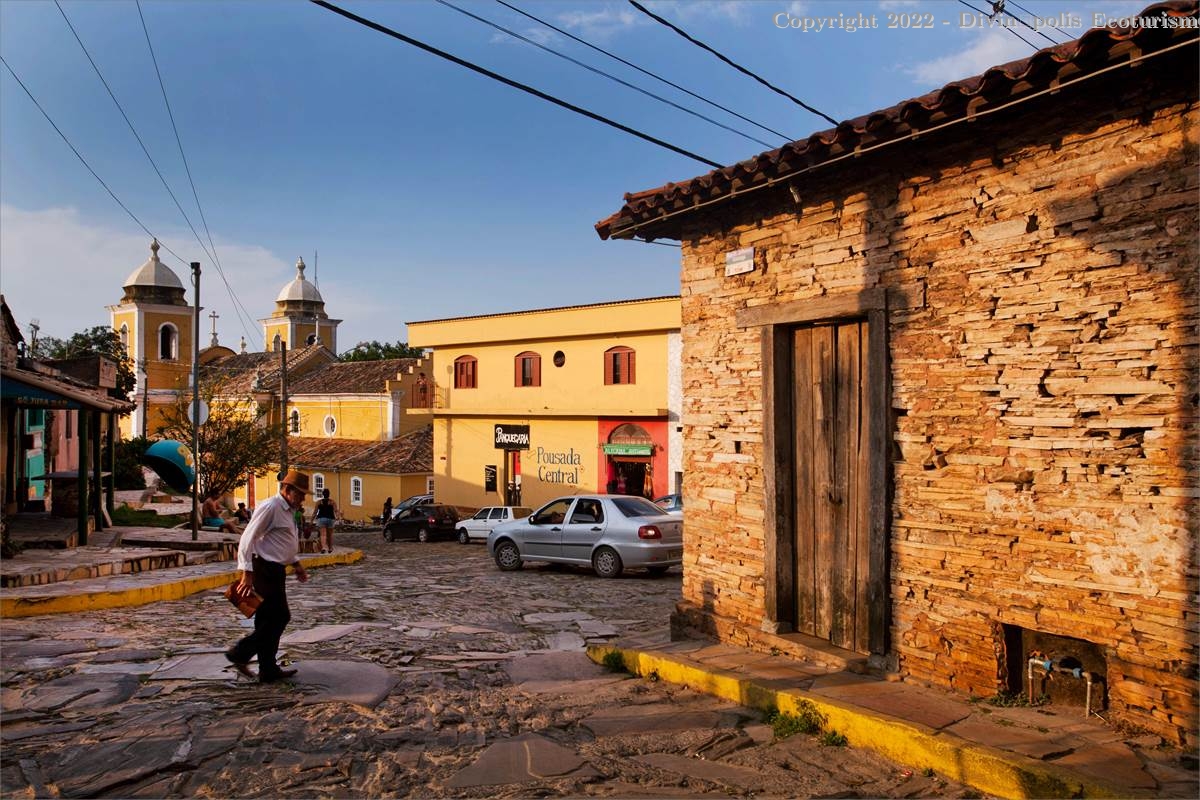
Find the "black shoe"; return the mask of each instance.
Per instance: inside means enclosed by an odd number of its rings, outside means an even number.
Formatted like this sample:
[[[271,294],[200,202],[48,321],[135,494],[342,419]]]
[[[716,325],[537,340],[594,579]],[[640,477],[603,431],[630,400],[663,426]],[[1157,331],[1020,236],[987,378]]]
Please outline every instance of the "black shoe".
[[[298,671],[294,669],[282,669],[260,674],[258,678],[260,683],[272,683],[281,681],[292,677],[296,675]]]
[[[249,661],[241,661],[236,658],[232,649],[225,652],[225,657],[231,664],[236,672],[247,678],[254,679],[258,677],[248,666]]]

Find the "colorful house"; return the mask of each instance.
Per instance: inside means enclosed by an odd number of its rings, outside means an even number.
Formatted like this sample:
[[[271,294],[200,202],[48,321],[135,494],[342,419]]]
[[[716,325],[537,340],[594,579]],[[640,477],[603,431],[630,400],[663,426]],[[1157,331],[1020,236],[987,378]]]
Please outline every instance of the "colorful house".
[[[557,496],[582,491],[620,491],[652,497],[671,492],[682,480],[679,440],[679,297],[662,297],[408,323],[409,345],[433,349],[429,377],[433,419],[433,464],[437,501],[471,508],[502,503],[536,505]]]
[[[758,649],[863,662],[901,677],[982,696],[1046,691],[1054,704],[1084,705],[1084,678],[1099,680],[1092,706],[1107,704],[1109,718],[1194,746],[1197,734],[1198,363],[1198,107],[1196,2],[1156,4],[1141,13],[1156,24],[1106,28],[694,179],[628,195],[620,210],[596,226],[602,238],[677,239],[682,243],[685,545],[683,600],[672,624]]]

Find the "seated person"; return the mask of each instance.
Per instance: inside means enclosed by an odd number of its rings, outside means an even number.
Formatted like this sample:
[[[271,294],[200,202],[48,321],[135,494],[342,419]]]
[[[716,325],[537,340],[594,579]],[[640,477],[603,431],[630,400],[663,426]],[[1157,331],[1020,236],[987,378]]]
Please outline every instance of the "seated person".
[[[201,509],[201,518],[204,526],[218,528],[221,532],[238,533],[237,529],[223,517],[223,510],[219,502],[219,493],[211,490],[206,496]]]
[[[243,524],[247,523],[250,519],[251,513],[247,508],[245,502],[238,502],[236,511],[234,512],[234,516],[237,521]]]

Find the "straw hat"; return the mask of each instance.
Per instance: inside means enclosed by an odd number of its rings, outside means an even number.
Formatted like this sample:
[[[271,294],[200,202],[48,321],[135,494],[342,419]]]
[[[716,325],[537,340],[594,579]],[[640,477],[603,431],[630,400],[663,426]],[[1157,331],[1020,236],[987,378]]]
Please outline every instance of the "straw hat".
[[[280,482],[281,484],[290,486],[306,495],[310,492],[309,476],[306,474],[293,469],[287,472]]]

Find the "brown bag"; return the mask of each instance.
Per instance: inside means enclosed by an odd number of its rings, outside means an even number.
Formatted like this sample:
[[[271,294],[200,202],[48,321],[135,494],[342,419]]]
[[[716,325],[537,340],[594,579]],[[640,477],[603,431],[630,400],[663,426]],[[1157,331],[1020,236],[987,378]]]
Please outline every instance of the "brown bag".
[[[233,581],[224,591],[224,595],[246,618],[254,615],[257,609],[262,602],[262,597],[252,589],[243,589],[240,579]]]

